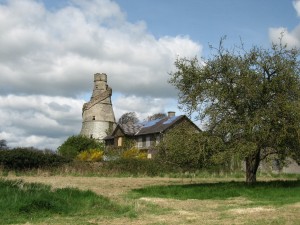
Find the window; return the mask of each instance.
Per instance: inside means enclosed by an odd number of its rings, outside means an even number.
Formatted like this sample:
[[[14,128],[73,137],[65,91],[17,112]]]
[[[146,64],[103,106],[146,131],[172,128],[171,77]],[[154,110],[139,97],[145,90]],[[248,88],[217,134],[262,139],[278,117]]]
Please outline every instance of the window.
[[[92,120],[95,120],[95,116],[93,116]]]
[[[159,144],[160,143],[160,139],[161,139],[159,135],[156,137],[156,144]]]
[[[143,136],[142,139],[142,147],[146,147],[146,136]]]
[[[151,143],[151,138],[152,137],[148,136],[146,138],[146,147],[150,147]]]
[[[93,134],[91,134],[90,136],[91,140],[93,138]]]
[[[143,142],[142,137],[140,137],[138,138],[138,142],[137,146],[138,148],[142,148],[143,146]]]
[[[139,149],[146,148],[150,147],[151,145],[151,136],[140,136],[139,138],[138,136],[137,142],[137,146]]]
[[[122,137],[118,137],[117,141],[117,145],[118,147],[122,146]]]

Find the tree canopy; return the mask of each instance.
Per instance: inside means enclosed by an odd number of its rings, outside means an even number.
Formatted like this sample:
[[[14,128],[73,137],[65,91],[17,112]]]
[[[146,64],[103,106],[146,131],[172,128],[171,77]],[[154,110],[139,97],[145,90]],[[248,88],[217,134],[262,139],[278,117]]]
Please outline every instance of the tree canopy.
[[[300,160],[300,82],[299,72],[300,64],[298,60],[299,50],[295,48],[291,49],[281,43],[272,45],[270,50],[255,46],[246,51],[243,47],[230,49],[224,48],[224,38],[222,38],[218,47],[213,49],[214,53],[210,59],[200,61],[196,58],[189,59],[185,58],[180,58],[175,61],[176,71],[172,73],[170,81],[179,91],[179,106],[189,114],[196,113],[198,119],[205,123],[207,132],[222,139],[227,150],[230,154],[239,156],[246,162],[246,182],[251,183],[256,182],[256,174],[260,161],[271,155],[282,161],[288,157],[293,157],[299,164]]]
[[[197,131],[186,123],[181,123],[166,133],[162,139],[158,146],[158,153],[157,158],[165,163],[175,166],[182,169],[182,170],[192,172],[190,171],[201,169],[217,169],[217,165],[222,168],[226,167],[226,164],[215,159],[213,156],[216,149],[220,150],[222,146],[221,140],[218,140],[218,138],[212,138],[207,136],[206,132],[199,132]]]
[[[134,124],[139,122],[139,120],[135,112],[128,112],[126,113],[125,113],[122,115],[118,121],[119,124],[127,124],[131,123]]]
[[[168,116],[164,113],[156,113],[148,117],[148,121],[159,119],[161,119],[166,117]]]
[[[79,135],[73,135],[75,136],[70,136],[63,144],[58,147],[58,153],[63,156],[68,158],[73,159],[80,153],[87,150],[92,149],[104,149],[103,144],[104,143],[99,142],[96,140],[92,138],[89,138],[85,136]]]

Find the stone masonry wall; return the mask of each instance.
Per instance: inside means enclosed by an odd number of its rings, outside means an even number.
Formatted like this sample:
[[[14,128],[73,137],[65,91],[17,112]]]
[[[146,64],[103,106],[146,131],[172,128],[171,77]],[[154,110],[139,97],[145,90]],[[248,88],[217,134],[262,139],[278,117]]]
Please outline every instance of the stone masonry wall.
[[[83,105],[82,114],[82,128],[80,134],[89,137],[101,140],[107,135],[107,131],[113,129],[116,123],[111,101],[112,90],[107,84],[107,75],[102,73],[103,74],[98,73],[94,75],[94,86],[92,95],[90,101]]]

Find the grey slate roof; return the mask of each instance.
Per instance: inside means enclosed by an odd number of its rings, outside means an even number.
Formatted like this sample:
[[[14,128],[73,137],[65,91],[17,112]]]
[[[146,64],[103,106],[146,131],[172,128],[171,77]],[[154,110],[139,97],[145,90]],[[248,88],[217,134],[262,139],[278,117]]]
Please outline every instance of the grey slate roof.
[[[142,135],[155,133],[159,133],[164,131],[173,125],[185,116],[181,115],[179,116],[167,117],[160,119],[149,121],[142,123],[143,126],[142,127],[136,134],[137,135]]]
[[[125,134],[130,135],[134,135],[142,128],[142,124],[138,124],[140,123],[136,124],[119,124],[119,125]]]
[[[135,124],[118,124],[111,136],[109,136],[105,137],[105,140],[113,139],[116,131],[119,129],[117,128],[121,129],[124,134],[130,136],[135,136],[151,134],[162,133],[164,132],[178,122],[183,119],[185,119],[191,122],[191,124],[201,131],[197,126],[184,115],[180,115],[180,116],[167,117],[160,119],[153,120]]]
[[[135,124],[118,124],[118,125],[126,135],[134,136],[141,135],[151,134],[163,132],[174,124],[181,119],[185,117],[184,115],[180,115],[182,116],[167,117],[160,119],[153,120]]]

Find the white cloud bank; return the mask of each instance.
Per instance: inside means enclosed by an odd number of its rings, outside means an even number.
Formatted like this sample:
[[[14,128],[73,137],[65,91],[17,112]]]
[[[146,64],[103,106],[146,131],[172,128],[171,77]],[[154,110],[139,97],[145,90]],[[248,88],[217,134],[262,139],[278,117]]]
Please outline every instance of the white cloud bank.
[[[300,47],[300,23],[299,25],[294,28],[294,29],[290,31],[285,27],[270,28],[269,30],[269,34],[270,40],[274,43],[279,43],[281,36],[282,38],[283,43],[287,44],[287,46],[291,48],[294,47]],[[300,17],[300,0],[294,0],[293,3],[293,5],[297,13],[298,17]]]
[[[0,134],[0,138],[7,140],[9,145],[26,147],[29,146],[36,146],[54,149],[61,144],[66,136],[77,134],[79,133],[81,126],[81,108],[84,101],[63,97],[56,97],[37,95],[23,96],[9,95],[7,96],[0,96],[0,121],[1,127]]]
[[[93,74],[99,72],[107,73],[109,85],[113,88],[114,93],[119,93],[113,102],[116,115],[120,116],[124,111],[136,111],[141,117],[162,111],[167,111],[176,96],[175,90],[167,83],[168,77],[168,72],[172,71],[174,62],[177,56],[184,57],[190,57],[201,54],[202,47],[185,36],[165,37],[156,38],[148,31],[145,22],[139,21],[134,24],[128,22],[125,15],[117,4],[109,0],[72,0],[65,7],[50,10],[45,7],[42,1],[34,0],[9,0],[0,4],[0,121],[0,139],[6,139],[9,146],[31,146],[56,149],[67,137],[80,131],[81,123],[81,108],[84,100],[79,97],[92,91]]]

